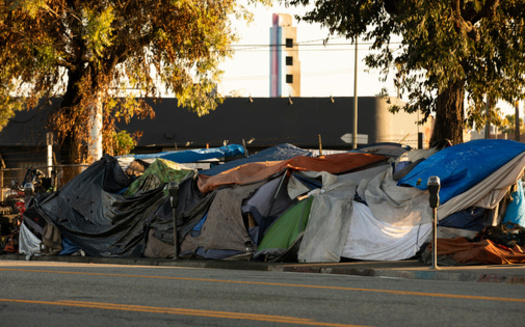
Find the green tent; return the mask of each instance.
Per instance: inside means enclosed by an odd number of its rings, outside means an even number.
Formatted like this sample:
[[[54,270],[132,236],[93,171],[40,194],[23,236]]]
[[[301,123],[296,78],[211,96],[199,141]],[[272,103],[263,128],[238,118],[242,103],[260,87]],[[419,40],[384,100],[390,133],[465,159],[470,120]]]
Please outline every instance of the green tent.
[[[306,228],[311,207],[313,201],[313,197],[308,197],[289,209],[275,221],[265,234],[258,249],[261,254],[272,252],[283,252],[291,246]]]
[[[124,193],[125,196],[131,196],[135,194],[139,191],[144,191],[153,189],[170,182],[180,182],[187,176],[193,172],[193,170],[186,169],[182,169],[178,163],[163,159],[158,159],[146,169],[143,175],[136,179]]]

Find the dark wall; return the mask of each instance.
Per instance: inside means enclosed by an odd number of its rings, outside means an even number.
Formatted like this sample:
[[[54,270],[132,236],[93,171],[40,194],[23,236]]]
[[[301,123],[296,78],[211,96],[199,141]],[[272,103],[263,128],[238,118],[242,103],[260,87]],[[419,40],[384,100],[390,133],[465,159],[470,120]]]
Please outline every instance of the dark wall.
[[[323,147],[330,148],[350,148],[352,144],[347,144],[340,139],[343,134],[353,132],[353,97],[334,98],[332,103],[329,98],[291,98],[291,105],[288,98],[254,98],[252,103],[246,98],[228,98],[214,111],[202,117],[178,107],[176,99],[164,99],[161,103],[154,106],[156,117],[154,121],[148,120],[143,121],[135,119],[128,125],[119,125],[120,128],[132,132],[139,130],[144,131],[139,146],[185,147],[188,142],[194,147],[203,147],[207,144],[213,147],[222,145],[225,139],[230,143],[242,144],[243,139],[247,141],[254,138],[251,147],[264,147],[287,143],[291,143],[300,147],[318,147],[319,135],[321,135]],[[375,97],[359,98],[359,108],[358,133],[368,134],[376,132],[374,118],[377,101]]]
[[[255,139],[247,148],[255,150],[285,143],[290,143],[303,148],[318,148],[320,135],[324,149],[350,149],[351,145],[340,140],[342,135],[353,132],[353,97],[335,97],[332,102],[330,98],[291,98],[291,105],[288,98],[253,98],[252,103],[246,98],[228,98],[214,111],[201,117],[183,108],[177,107],[177,99],[165,99],[160,103],[152,105],[156,114],[155,120],[144,120],[132,119],[129,125],[120,124],[119,128],[130,132],[143,131],[143,135],[135,152],[156,152],[170,148],[185,149],[191,147],[196,148],[221,146],[226,139],[230,143],[242,144],[242,140]],[[32,163],[46,162],[46,143],[47,121],[49,113],[59,103],[60,99],[54,99],[51,105],[47,104],[30,111],[20,111],[0,133],[0,152],[8,167],[17,167],[20,162]],[[376,119],[378,98],[373,97],[360,97],[359,102],[358,134],[370,134],[369,141],[373,143],[377,128]],[[55,153],[57,161],[62,162],[56,144]]]

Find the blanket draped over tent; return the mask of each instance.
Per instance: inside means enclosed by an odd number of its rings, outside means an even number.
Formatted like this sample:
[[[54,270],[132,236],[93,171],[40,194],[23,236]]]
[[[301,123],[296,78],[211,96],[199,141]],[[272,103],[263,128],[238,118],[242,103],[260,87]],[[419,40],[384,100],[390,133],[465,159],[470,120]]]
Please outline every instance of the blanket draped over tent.
[[[197,153],[206,155],[217,151],[170,153],[170,159],[186,158],[177,163],[161,157],[147,164],[138,160],[131,163],[107,156],[92,165],[59,190],[44,197],[35,196],[28,202],[23,224],[21,253],[39,254],[41,247],[38,242],[51,246],[47,235],[61,236],[66,255],[79,248],[88,256],[173,258],[176,252],[182,258],[226,260],[289,260],[303,262],[339,262],[341,258],[364,260],[402,260],[414,257],[423,252],[430,241],[432,212],[428,204],[427,179],[433,175],[441,179],[440,203],[437,212],[440,223],[438,249],[443,256],[454,256],[453,262],[468,263],[481,260],[456,257],[461,249],[469,250],[481,248],[471,238],[492,226],[500,226],[502,222],[523,223],[525,208],[521,180],[525,164],[525,144],[504,140],[478,140],[441,149],[415,150],[398,147],[387,156],[356,151],[318,157],[312,157],[309,151],[286,144],[200,171],[185,168],[182,164]],[[482,246],[490,250],[491,262],[525,262],[520,252],[525,244],[518,244],[510,252],[489,240]],[[171,201],[168,188],[177,185],[178,195]],[[177,248],[174,243],[174,221],[177,231]],[[221,152],[241,150],[235,146]],[[380,145],[371,148],[377,154]],[[49,233],[48,225],[56,229]]]

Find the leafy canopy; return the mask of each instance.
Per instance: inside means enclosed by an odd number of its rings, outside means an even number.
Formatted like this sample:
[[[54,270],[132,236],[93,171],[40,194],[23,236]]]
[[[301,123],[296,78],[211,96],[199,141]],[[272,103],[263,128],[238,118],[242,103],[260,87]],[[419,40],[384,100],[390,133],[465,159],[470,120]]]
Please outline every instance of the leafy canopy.
[[[351,38],[361,37],[372,42],[372,53],[365,58],[369,67],[380,68],[385,75],[395,70],[395,84],[402,94],[408,95],[409,105],[404,109],[410,112],[421,110],[425,121],[432,111],[444,111],[444,117],[459,113],[458,117],[463,117],[463,100],[451,106],[453,100],[445,90],[453,88],[467,97],[467,122],[484,125],[485,99],[514,101],[524,97],[523,87],[525,83],[525,0],[314,0],[286,0],[289,5],[300,5],[315,4],[315,8],[301,18],[307,21],[320,23],[332,32]],[[441,94],[443,102],[437,101]],[[462,120],[459,129],[464,126]]]
[[[160,99],[163,94],[175,94],[180,104],[201,115],[215,109],[220,100],[214,91],[222,73],[218,67],[221,60],[231,55],[230,46],[237,36],[229,23],[232,17],[249,17],[248,11],[234,0],[65,0],[5,0],[0,3],[0,128],[4,126],[15,110],[34,107],[57,95],[63,97],[62,105],[52,118],[54,128],[62,139],[73,138],[78,155],[89,140],[87,124],[93,106],[103,105],[105,141],[110,140],[113,134],[115,121],[135,116],[144,117],[153,116],[153,111],[146,102],[147,98]],[[268,3],[268,0],[252,0],[248,2]]]

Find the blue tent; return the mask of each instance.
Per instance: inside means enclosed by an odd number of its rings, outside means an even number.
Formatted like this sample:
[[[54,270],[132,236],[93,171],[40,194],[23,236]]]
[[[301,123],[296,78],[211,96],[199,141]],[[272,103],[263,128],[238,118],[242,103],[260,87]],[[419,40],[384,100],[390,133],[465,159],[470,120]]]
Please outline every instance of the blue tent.
[[[398,181],[397,186],[409,185],[422,190],[427,190],[427,181],[430,176],[437,176],[441,179],[440,202],[444,203],[450,199],[466,191],[491,174],[521,153],[525,151],[525,144],[508,140],[482,139],[484,140],[476,140],[456,145],[443,149],[420,163],[410,172],[404,177]]]
[[[179,151],[170,151],[152,154],[132,155],[135,159],[154,159],[159,158],[168,160],[179,163],[191,163],[204,160],[219,158],[228,158],[241,156],[245,156],[245,151],[243,145],[231,144],[230,145],[207,149],[198,149]]]
[[[200,173],[205,175],[212,176],[218,174],[222,172],[248,163],[258,162],[273,161],[278,161],[287,160],[297,156],[312,156],[312,152],[302,149],[291,144],[286,143],[274,147],[268,148],[253,155],[252,156],[231,161],[200,172]]]

